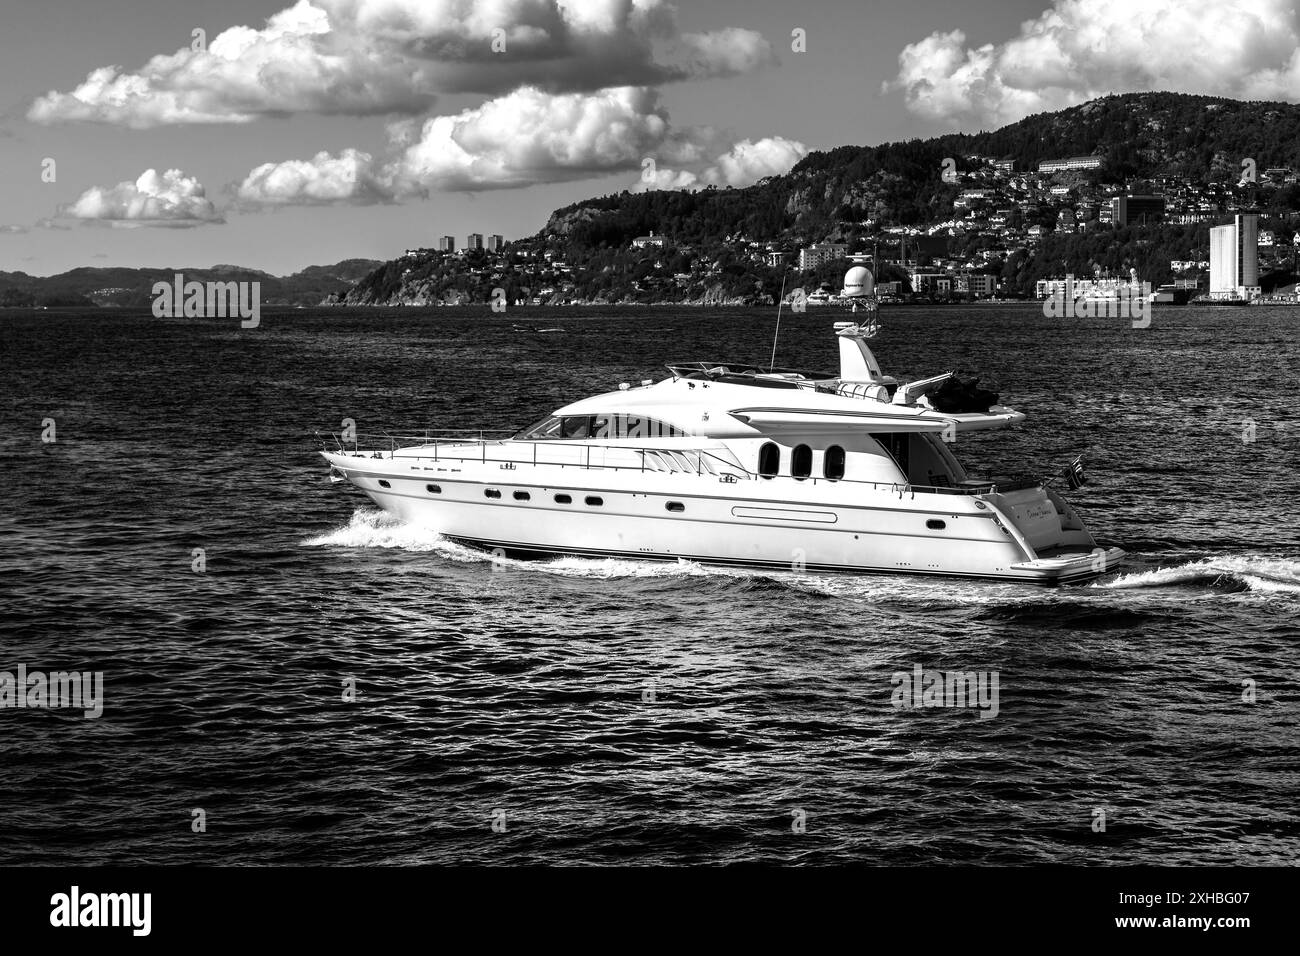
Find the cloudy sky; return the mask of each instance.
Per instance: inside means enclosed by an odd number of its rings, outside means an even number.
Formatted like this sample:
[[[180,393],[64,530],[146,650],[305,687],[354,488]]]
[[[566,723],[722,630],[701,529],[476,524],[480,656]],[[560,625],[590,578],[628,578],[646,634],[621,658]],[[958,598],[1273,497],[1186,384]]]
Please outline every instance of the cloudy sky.
[[[558,205],[627,188],[698,188],[710,184],[742,186],[787,169],[809,150],[987,128],[1112,92],[1164,89],[1258,99],[1300,100],[1300,22],[1293,0],[920,0],[884,3],[838,0],[717,0],[695,3],[654,0],[44,0],[5,11],[0,55],[0,269],[46,275],[80,265],[199,266],[228,262],[284,273],[349,257],[389,258],[444,234],[500,233],[511,239],[537,231]]]

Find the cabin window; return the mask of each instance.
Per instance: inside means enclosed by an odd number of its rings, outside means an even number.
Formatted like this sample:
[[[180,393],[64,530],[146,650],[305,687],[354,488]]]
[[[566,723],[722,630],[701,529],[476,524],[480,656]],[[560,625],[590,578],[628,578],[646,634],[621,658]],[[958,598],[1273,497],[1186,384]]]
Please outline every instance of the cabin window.
[[[769,478],[778,474],[780,467],[780,447],[774,443],[768,442],[759,449],[758,468],[759,474],[765,478]]]
[[[531,497],[530,493],[523,491],[516,491],[512,494],[514,499],[520,501],[529,501]]]
[[[686,437],[686,431],[676,426],[635,414],[620,414],[589,416],[552,416],[520,432],[514,437],[518,440],[543,440],[562,439],[573,440],[598,439],[630,439],[676,437]]]
[[[910,479],[909,454],[910,449],[909,434],[905,433],[886,433],[870,435],[895,462],[904,476]]]
[[[561,438],[566,439],[586,439],[592,436],[593,420],[590,416],[568,416],[562,419]]]
[[[379,486],[383,488],[391,488],[389,481],[381,479],[378,482]]]
[[[680,513],[685,511],[685,506],[682,502],[670,501],[666,503],[666,510],[670,512]]]
[[[435,484],[426,484],[426,490],[431,494],[441,494],[442,490],[440,486]]]
[[[795,447],[792,454],[791,473],[796,479],[803,480],[811,475],[813,453],[811,447],[801,443]]]
[[[833,481],[844,478],[846,456],[843,447],[836,445],[832,445],[825,450],[823,465],[823,473],[825,478]]]
[[[554,416],[550,416],[518,433],[515,438],[521,440],[544,440],[558,438],[562,422],[561,418]]]
[[[613,420],[613,438],[643,438],[686,437],[686,431],[674,425],[637,415],[614,415]]]
[[[501,498],[501,491],[494,489],[485,489],[484,492],[486,498],[493,499],[497,499]]]
[[[946,528],[946,522],[939,519],[929,519],[926,523],[927,528],[933,530],[942,530]]]
[[[570,504],[572,500],[571,496],[567,494],[556,494],[554,497],[555,502],[559,504]]]
[[[587,496],[585,499],[585,503],[589,506],[598,507],[603,505],[603,498],[596,496]]]

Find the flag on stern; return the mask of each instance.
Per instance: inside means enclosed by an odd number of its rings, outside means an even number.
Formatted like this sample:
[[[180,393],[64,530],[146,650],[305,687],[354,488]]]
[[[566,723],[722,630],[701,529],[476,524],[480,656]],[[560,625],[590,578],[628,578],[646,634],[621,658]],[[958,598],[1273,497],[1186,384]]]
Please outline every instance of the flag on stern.
[[[1074,490],[1086,483],[1086,475],[1082,455],[1079,455],[1071,462],[1063,472],[1061,476],[1065,478],[1069,489]]]

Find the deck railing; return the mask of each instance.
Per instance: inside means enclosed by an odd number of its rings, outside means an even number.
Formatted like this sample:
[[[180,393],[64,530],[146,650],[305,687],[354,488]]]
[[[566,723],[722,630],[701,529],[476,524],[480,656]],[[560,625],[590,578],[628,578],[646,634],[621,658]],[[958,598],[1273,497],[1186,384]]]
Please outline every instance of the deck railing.
[[[1040,486],[1043,480],[1025,476],[986,482],[964,482],[957,486],[882,482],[845,478],[835,479],[813,476],[800,478],[790,475],[762,475],[704,449],[630,446],[581,441],[549,440],[510,440],[509,447],[531,446],[531,456],[502,457],[489,455],[489,448],[502,448],[514,432],[430,430],[417,435],[399,435],[387,433],[349,435],[346,440],[339,433],[316,434],[324,450],[351,457],[393,459],[400,450],[402,458],[440,462],[499,463],[504,469],[523,464],[591,470],[679,473],[716,476],[719,481],[772,480],[868,486],[897,494],[900,498],[918,493],[973,496],[1011,491]],[[639,462],[622,464],[591,460],[593,450],[625,452],[639,456]],[[573,448],[581,451],[570,460],[547,460],[537,454],[539,449]],[[679,455],[685,458],[688,468],[659,468],[647,461],[665,462],[663,456],[671,451],[671,461],[680,465]],[[499,434],[499,438],[487,438],[488,434]]]

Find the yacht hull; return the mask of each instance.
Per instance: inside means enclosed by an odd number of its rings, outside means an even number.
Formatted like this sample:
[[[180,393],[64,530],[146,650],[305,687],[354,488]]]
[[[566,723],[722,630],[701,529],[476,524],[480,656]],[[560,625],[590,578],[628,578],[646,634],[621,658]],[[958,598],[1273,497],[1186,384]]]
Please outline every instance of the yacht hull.
[[[1010,495],[961,495],[854,486],[847,482],[778,480],[720,481],[715,476],[618,474],[556,468],[548,475],[524,474],[489,463],[442,469],[327,454],[336,472],[362,490],[377,505],[408,523],[431,529],[456,542],[515,557],[577,556],[698,563],[792,571],[944,575],[1051,585],[1087,581],[1114,570],[1124,552],[1098,548],[1084,529],[1064,529],[1052,500],[1042,489]]]

